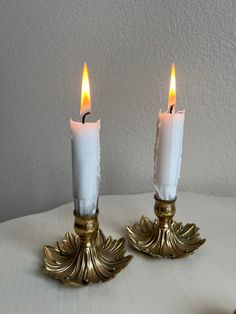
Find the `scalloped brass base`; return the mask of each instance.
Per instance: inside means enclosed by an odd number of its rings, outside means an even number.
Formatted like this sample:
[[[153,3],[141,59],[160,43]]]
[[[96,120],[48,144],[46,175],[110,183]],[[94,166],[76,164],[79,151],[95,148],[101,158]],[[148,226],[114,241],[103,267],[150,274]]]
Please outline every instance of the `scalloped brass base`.
[[[56,247],[44,246],[44,262],[43,269],[45,273],[53,277],[62,281],[63,283],[75,286],[86,285],[90,283],[94,283],[103,282],[113,278],[130,262],[133,257],[131,256],[124,256],[126,251],[124,247],[125,239],[114,240],[109,236],[107,239],[98,227],[97,216],[79,216],[75,215],[75,230],[77,235],[68,232],[62,241],[58,241]]]
[[[137,223],[132,226],[128,226],[127,228],[130,245],[139,251],[143,252],[154,257],[160,257],[179,258],[190,254],[205,242],[207,240],[199,238],[198,227],[194,224],[188,224],[184,225],[176,222],[172,219],[175,213],[175,203],[176,199],[172,201],[167,201],[159,200],[155,195],[155,213],[159,219],[153,222],[144,216],[143,215],[139,223]]]

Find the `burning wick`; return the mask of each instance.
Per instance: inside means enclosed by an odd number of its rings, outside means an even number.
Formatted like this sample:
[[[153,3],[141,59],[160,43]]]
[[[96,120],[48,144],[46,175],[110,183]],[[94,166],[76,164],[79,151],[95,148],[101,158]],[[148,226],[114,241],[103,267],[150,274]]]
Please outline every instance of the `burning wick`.
[[[170,108],[169,112],[171,115],[174,108],[175,105],[171,105]]]
[[[82,124],[85,124],[85,120],[86,116],[90,114],[90,112],[85,113],[82,117]]]

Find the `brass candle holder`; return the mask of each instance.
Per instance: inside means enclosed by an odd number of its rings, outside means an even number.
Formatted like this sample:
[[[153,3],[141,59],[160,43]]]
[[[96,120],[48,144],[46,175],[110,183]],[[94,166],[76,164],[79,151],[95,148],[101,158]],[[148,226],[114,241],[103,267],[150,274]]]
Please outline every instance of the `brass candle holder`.
[[[48,246],[44,246],[44,262],[43,269],[45,273],[53,277],[62,281],[63,283],[76,286],[107,281],[115,276],[130,262],[133,256],[124,256],[126,251],[124,247],[125,239],[114,240],[109,236],[107,239],[99,228],[98,219],[98,212],[92,216],[81,216],[74,212],[75,219],[74,226],[76,235],[70,232],[66,233],[65,238],[57,243],[55,247]]]
[[[178,258],[192,253],[207,240],[199,238],[198,227],[194,224],[189,224],[183,225],[182,223],[178,223],[173,220],[176,210],[175,204],[176,198],[170,201],[160,200],[155,194],[155,203],[154,210],[158,219],[153,222],[143,215],[139,223],[137,223],[132,226],[127,227],[129,242],[132,247],[138,250],[154,257],[161,257]]]

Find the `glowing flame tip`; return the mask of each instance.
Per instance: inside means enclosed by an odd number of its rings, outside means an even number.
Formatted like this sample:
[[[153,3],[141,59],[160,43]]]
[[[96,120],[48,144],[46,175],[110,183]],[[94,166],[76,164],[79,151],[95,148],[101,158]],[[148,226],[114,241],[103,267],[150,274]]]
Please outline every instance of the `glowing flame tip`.
[[[176,104],[176,78],[175,69],[175,65],[173,62],[171,71],[170,86],[169,92],[168,105],[168,109],[172,108],[171,107],[171,106],[175,106]]]
[[[82,115],[88,112],[90,112],[91,108],[90,92],[89,77],[87,64],[88,63],[84,62],[82,79],[81,98],[80,114]]]

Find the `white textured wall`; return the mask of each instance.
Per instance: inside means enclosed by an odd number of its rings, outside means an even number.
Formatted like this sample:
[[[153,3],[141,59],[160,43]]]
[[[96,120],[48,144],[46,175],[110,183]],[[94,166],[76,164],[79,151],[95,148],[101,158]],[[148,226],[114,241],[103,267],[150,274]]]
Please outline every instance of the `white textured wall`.
[[[186,117],[182,173],[179,189],[183,190],[235,196],[236,186],[236,6],[235,0],[205,1],[166,0],[161,1],[97,0],[92,1],[72,0],[1,0],[0,95],[0,220],[48,209],[72,199],[70,137],[68,122],[70,115],[75,119],[79,117],[80,87],[82,65],[85,59],[89,66],[93,105],[93,119],[100,117],[102,121],[102,180],[101,187],[102,193],[133,193],[152,191],[153,159],[156,117],[160,107],[166,108],[171,62],[175,61],[177,69],[177,105],[179,109],[186,108]]]

